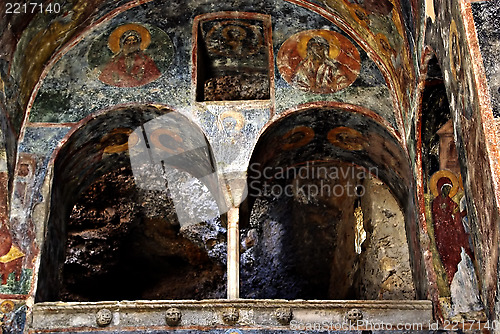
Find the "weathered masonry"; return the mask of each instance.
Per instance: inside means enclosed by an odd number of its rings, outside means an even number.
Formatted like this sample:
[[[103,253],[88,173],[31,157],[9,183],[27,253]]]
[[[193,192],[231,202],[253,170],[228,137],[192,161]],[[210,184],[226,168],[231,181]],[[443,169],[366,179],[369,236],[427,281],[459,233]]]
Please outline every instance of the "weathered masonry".
[[[56,0],[39,3],[2,3],[0,14],[0,323],[4,333],[158,333],[261,334],[339,331],[434,331],[455,323],[460,330],[494,330],[500,318],[499,284],[500,178],[498,127],[500,92],[498,76],[498,21],[500,5],[493,1],[447,0],[262,0],[251,1],[151,0]]]

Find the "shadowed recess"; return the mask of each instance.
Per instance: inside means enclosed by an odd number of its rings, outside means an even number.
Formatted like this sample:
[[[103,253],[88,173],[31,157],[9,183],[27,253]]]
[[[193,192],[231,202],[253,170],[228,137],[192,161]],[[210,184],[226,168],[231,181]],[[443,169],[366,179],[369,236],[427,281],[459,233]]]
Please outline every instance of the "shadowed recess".
[[[414,207],[411,193],[413,188],[408,158],[394,137],[381,125],[367,116],[340,108],[326,107],[314,107],[291,113],[272,124],[265,130],[255,148],[249,167],[247,184],[249,195],[241,210],[242,242],[242,295],[247,298],[326,299],[414,299],[423,288],[414,282],[416,274],[412,269],[415,261],[419,261],[418,246],[413,237]],[[397,249],[402,253],[381,255],[376,253],[384,245],[382,240],[389,242],[384,247]],[[367,233],[366,242],[357,241],[362,227]],[[258,281],[263,279],[274,282],[263,286]]]
[[[118,109],[96,117],[76,130],[58,152],[54,162],[54,175],[50,214],[47,224],[47,234],[44,245],[37,292],[37,301],[83,301],[141,299],[186,299],[221,298],[225,293],[224,267],[225,251],[225,231],[218,216],[206,221],[192,221],[188,224],[180,221],[170,189],[176,185],[166,185],[160,165],[146,161],[131,166],[130,152],[147,138],[152,146],[155,142],[149,132],[142,138],[132,138],[136,129],[146,129],[152,120],[174,113],[169,110],[146,107],[135,107]],[[142,176],[151,174],[151,182],[160,182],[161,186],[145,187],[137,181],[135,173],[140,168]],[[176,119],[184,122],[181,127],[198,132],[198,136],[207,144],[201,131],[182,116],[176,115]],[[205,189],[205,193],[210,193],[195,176],[188,180],[193,188]],[[206,150],[191,152],[191,158],[199,162],[205,157],[193,156],[200,152],[212,154],[208,145]],[[155,140],[165,148],[172,144],[172,140],[168,137]],[[168,133],[175,130],[170,123],[163,123],[162,131]],[[196,168],[191,171],[187,168],[185,176],[196,174]],[[206,200],[207,206],[218,206],[214,201]]]

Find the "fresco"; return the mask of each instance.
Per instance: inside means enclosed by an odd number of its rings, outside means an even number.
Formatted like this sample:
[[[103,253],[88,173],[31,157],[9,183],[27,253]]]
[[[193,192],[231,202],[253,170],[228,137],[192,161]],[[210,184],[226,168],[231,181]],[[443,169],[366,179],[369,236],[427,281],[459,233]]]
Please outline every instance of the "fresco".
[[[281,47],[277,57],[277,63],[280,73],[288,83],[297,88],[315,93],[332,93],[340,90],[348,86],[354,82],[359,74],[361,65],[360,56],[358,51],[354,45],[346,38],[340,34],[332,31],[324,30],[309,30],[294,35],[287,39]]]
[[[202,28],[208,51],[213,55],[217,54],[221,56],[235,58],[245,58],[260,53],[261,59],[266,57],[262,53],[264,46],[264,29],[262,23],[258,21],[254,22],[240,19],[236,20],[225,19],[225,20],[219,19],[207,22],[203,22]],[[265,65],[265,62],[260,64]]]
[[[61,51],[60,57],[45,77],[30,112],[28,121],[39,124],[28,128],[18,151],[36,150],[37,166],[29,185],[17,184],[19,191],[13,204],[12,234],[21,241],[20,249],[30,257],[34,236],[18,237],[21,231],[31,224],[30,212],[41,199],[40,191],[46,174],[47,160],[57,143],[45,140],[45,133],[52,131],[46,123],[68,123],[77,122],[89,114],[121,103],[138,102],[166,103],[182,109],[184,113],[199,119],[220,145],[214,149],[220,159],[243,165],[260,130],[272,114],[269,109],[252,108],[231,114],[216,107],[208,112],[191,107],[191,61],[192,19],[197,15],[217,11],[234,11],[234,6],[229,3],[209,3],[192,1],[183,6],[170,1],[140,2],[131,3],[102,20],[104,16],[126,2],[118,1],[106,4],[102,1],[74,1],[64,2],[62,16],[53,14],[36,16],[25,32],[17,25],[11,32],[14,39],[20,39],[12,64],[2,64],[2,79],[5,83],[5,91],[10,94],[9,109],[13,115],[14,128],[19,128],[23,115],[20,107],[31,94],[31,90],[54,52]],[[266,78],[274,75],[272,52],[276,53],[287,37],[304,30],[315,28],[339,29],[317,14],[289,3],[266,1],[239,5],[238,10],[264,13],[273,17],[273,24],[280,33],[266,37],[262,29],[269,28],[258,20],[230,18],[207,23],[205,33],[214,59],[224,59],[230,50],[241,56],[229,58],[245,62],[266,59]],[[276,80],[279,94],[276,99],[276,112],[282,112],[292,105],[323,99],[346,101],[370,107],[394,124],[390,95],[377,65],[359,48],[362,66],[356,81],[348,87],[330,94],[319,95],[309,91],[292,89],[281,77]],[[119,64],[127,63],[125,51],[120,48],[120,38],[112,33],[130,24],[135,25],[137,36],[130,36],[129,71],[120,71]],[[227,85],[234,82],[223,79],[213,78],[206,83],[214,86],[212,100],[229,100]],[[267,80],[247,82],[243,87],[260,88],[253,96],[263,99],[268,98]],[[251,51],[249,55],[239,51],[241,45],[253,50],[259,45],[259,34],[264,37],[263,48],[257,53]],[[253,137],[240,147],[234,146],[236,136],[241,139]],[[242,45],[238,43],[242,29],[248,36]],[[131,53],[143,58],[141,65],[131,58]],[[151,41],[147,47],[144,42],[149,40],[148,33],[140,33],[141,27],[148,30]],[[143,64],[152,73],[141,74]],[[218,55],[214,50],[220,46],[225,51]],[[104,154],[121,149],[119,144]],[[240,94],[247,94],[250,89],[242,89]],[[7,18],[14,23],[19,19]],[[119,134],[113,140],[119,141]],[[113,71],[118,79],[113,78]]]
[[[231,17],[222,18],[210,17],[206,19],[206,29],[198,32],[199,58],[209,61],[213,66],[198,67],[204,73],[198,73],[197,100],[202,101],[205,82],[210,93],[210,101],[232,100],[235,96],[239,99],[267,99],[271,91],[266,88],[272,83],[270,78],[274,76],[275,113],[280,113],[292,105],[321,100],[345,101],[370,108],[396,126],[395,116],[392,110],[392,99],[382,74],[378,67],[354,41],[326,19],[308,10],[286,2],[280,2],[277,8],[272,0],[262,0],[262,4],[244,5],[241,10],[256,12],[262,6],[263,17],[270,15],[273,19],[273,31],[280,31],[271,37],[271,23],[254,16],[242,16],[243,12],[232,12]],[[191,63],[193,32],[193,20],[200,14],[233,10],[232,5],[221,3],[213,8],[205,4],[192,4],[183,7],[163,0],[132,8],[97,26],[86,34],[84,38],[57,61],[44,80],[39,90],[29,116],[30,122],[66,123],[76,122],[91,113],[117,104],[131,102],[157,102],[184,109],[189,113],[195,112],[193,106],[192,67]],[[312,28],[318,29],[326,27],[348,39],[358,50],[362,64],[359,75],[351,85],[334,93],[320,94],[293,88],[275,71],[271,54],[277,55],[280,47],[290,36]],[[114,55],[108,45],[109,35],[118,27],[131,23],[146,27],[151,32],[152,42],[144,51],[154,62],[162,74],[159,78],[145,85],[132,88],[108,85],[99,80],[100,71]],[[259,45],[247,42],[256,28],[263,36],[263,45],[259,52],[245,57],[228,57],[213,52],[209,54],[204,37],[215,27],[221,26],[221,32],[216,29],[210,36],[210,48],[214,49],[218,40],[226,55],[231,41],[225,41],[222,31],[233,26],[250,30],[244,44]],[[166,33],[174,45],[175,50],[170,66],[162,65],[163,55],[157,56],[153,53],[154,45],[155,27]],[[231,63],[252,71],[235,76],[231,71]],[[184,24],[178,25],[178,17],[182,17]],[[156,6],[170,10],[157,11]],[[256,27],[252,31],[246,24]],[[267,79],[261,81],[262,75]]]
[[[377,165],[379,178],[392,188],[397,200],[401,202],[403,207],[407,206],[409,184],[404,181],[408,176],[410,170],[403,152],[391,134],[380,124],[371,117],[337,107],[315,103],[299,111],[290,113],[278,122],[266,128],[265,137],[261,138],[253,153],[252,157],[262,170],[267,166],[293,166],[311,160],[340,159],[366,168],[366,170]],[[267,141],[265,145],[261,143],[264,139]],[[278,127],[278,123],[287,125]],[[269,146],[275,148],[275,150],[269,150]]]
[[[0,275],[2,276],[2,280],[1,285],[6,285],[11,274],[13,274],[16,282],[19,282],[20,280],[22,268],[22,260],[25,255],[12,241],[12,238],[8,229],[5,221],[3,221],[0,230]]]
[[[347,150],[361,150],[367,147],[368,143],[366,138],[358,131],[348,127],[338,127],[329,131],[327,137],[330,142],[334,145]]]
[[[470,233],[474,246],[474,262],[477,270],[481,299],[488,313],[494,315],[495,320],[500,320],[498,297],[498,279],[500,275],[498,268],[498,224],[499,216],[497,194],[493,180],[498,178],[498,154],[498,146],[497,142],[498,132],[493,122],[497,114],[498,103],[494,102],[497,72],[498,38],[497,33],[498,3],[494,1],[459,3],[449,0],[433,0],[433,6],[436,17],[433,23],[428,20],[424,42],[435,53],[442,70],[446,89],[443,95],[448,100],[455,133],[456,147],[461,163],[461,169],[467,207],[467,218],[471,227]],[[474,291],[461,285],[461,294],[474,301]],[[484,66],[488,84],[485,85],[477,71]],[[488,101],[492,102],[493,115],[489,112]],[[441,168],[437,167],[429,175]],[[484,173],[489,169],[492,173]],[[437,109],[431,109],[433,114]]]
[[[460,49],[460,43],[456,23],[453,19],[450,25],[449,42],[448,48],[449,46],[449,51],[450,63],[451,71],[455,80],[464,80],[463,76],[461,55],[462,51]]]
[[[477,33],[483,63],[488,81],[489,93],[492,103],[493,113],[496,118],[500,118],[500,71],[498,65],[499,61],[500,47],[498,29],[498,18],[500,15],[500,4],[496,1],[483,1],[471,3],[472,13],[474,18],[474,22]]]
[[[385,73],[390,79],[402,118],[407,116],[405,110],[409,110],[410,100],[415,86],[410,84],[415,79],[415,72],[410,53],[413,48],[413,41],[407,40],[406,29],[404,25],[400,4],[387,1],[341,0],[343,1],[327,0],[315,1],[315,6],[319,8],[318,12],[328,10],[328,16],[335,20],[339,18],[358,36],[363,40],[382,62]],[[291,0],[301,6],[303,1]]]
[[[469,243],[469,237],[461,220],[466,216],[466,210],[461,211],[459,205],[451,199],[457,194],[459,187],[459,182],[458,178],[453,172],[446,170],[440,170],[431,176],[430,185],[432,194],[434,198],[431,203],[432,219],[434,223],[434,232],[437,248],[447,274],[448,283],[451,284],[461,258],[460,254],[462,247],[472,258],[472,254]]]
[[[1,278],[0,289],[0,294],[18,295],[19,294],[27,294],[31,286],[32,265],[28,262],[32,259],[31,253],[26,256],[26,252],[31,252],[31,248],[26,248],[23,238],[13,234],[11,230],[12,227],[8,219],[0,215],[0,274]],[[25,159],[21,159],[21,167],[18,172],[19,175],[26,176],[30,173],[31,167],[26,163]],[[26,192],[22,192],[28,187],[19,187],[19,184],[16,184],[17,195],[22,196],[26,196]],[[24,235],[32,234],[24,232]]]
[[[133,23],[127,23],[112,29],[111,33],[105,34],[92,45],[89,54],[89,66],[96,66],[95,72],[99,80],[108,85],[119,87],[135,87],[147,84],[159,78],[166,67],[170,65],[173,55],[173,45],[171,40],[167,34],[158,28],[151,26],[148,28],[144,25]],[[107,48],[102,45],[106,42]]]
[[[226,12],[202,15],[195,18],[194,26],[196,31],[193,37],[197,42],[195,53],[196,64],[194,70],[197,74],[198,88],[197,100],[213,101],[228,100],[259,100],[270,99],[271,93],[270,75],[272,66],[269,55],[271,51],[271,37],[268,32],[270,28],[270,17],[263,14],[235,12],[230,15]]]
[[[488,157],[495,149],[495,127],[482,123],[482,100],[478,99],[476,80],[472,64],[480,58],[468,51],[471,22],[463,22],[464,5],[472,7],[489,87],[479,94],[491,98],[494,116],[499,117],[498,50],[498,4],[492,0],[465,4],[448,0],[434,0],[437,16],[432,22],[417,22],[417,35],[404,34],[412,26],[405,7],[418,14],[423,1],[365,0],[319,0],[310,2],[332,21],[290,2],[261,0],[244,3],[195,1],[181,3],[162,0],[152,1],[59,1],[64,9],[60,14],[15,16],[0,15],[2,33],[0,49],[0,87],[2,116],[2,127],[8,140],[8,161],[19,161],[19,173],[2,168],[2,194],[10,193],[12,200],[12,218],[4,238],[12,238],[12,246],[0,254],[2,281],[0,292],[7,294],[25,294],[28,290],[35,248],[33,225],[35,206],[44,200],[40,190],[47,171],[47,161],[62,137],[47,142],[45,135],[61,123],[77,122],[96,111],[131,102],[170,104],[200,124],[213,141],[221,144],[214,149],[221,160],[242,167],[262,127],[272,116],[288,110],[291,105],[325,100],[346,102],[372,109],[396,128],[402,123],[394,117],[392,101],[405,113],[416,109],[409,103],[418,80],[413,72],[421,66],[412,62],[420,58],[423,47],[428,45],[437,52],[444,70],[457,138],[456,149],[464,162],[461,176],[450,164],[444,168],[433,166],[425,179],[416,181],[426,185],[430,221],[460,226],[459,216],[465,232],[460,231],[464,252],[435,247],[436,259],[445,263],[436,271],[449,295],[453,295],[453,281],[466,282],[465,269],[477,266],[484,302],[488,304],[489,314],[499,314],[497,297],[498,261],[498,213],[492,180],[495,176],[496,156]],[[345,37],[358,50],[360,70],[353,82],[339,81],[339,75],[331,75],[338,59],[327,37],[311,39],[309,59],[306,44],[304,54],[289,70],[289,80],[280,70],[274,74],[272,57],[257,65],[267,78],[275,75],[276,99],[275,110],[250,107],[229,111],[215,105],[210,108],[193,107],[191,80],[192,21],[195,16],[212,11],[262,12],[272,17],[273,30],[272,51],[276,54],[290,37],[312,29],[332,31]],[[394,146],[381,135],[368,134],[361,128],[339,122],[336,127],[318,131],[315,126],[280,134],[282,150],[307,149],[308,145],[321,139],[331,149],[347,151],[378,163],[382,161],[398,174],[401,168]],[[216,62],[226,59],[246,65],[259,58],[257,51],[264,26],[258,22],[234,17],[208,22],[200,42],[207,42],[207,51]],[[267,93],[273,82],[232,76],[227,73],[220,77],[208,75],[205,82],[207,101],[234,100],[228,89],[236,82],[242,87],[259,86],[256,94]],[[129,129],[117,126],[116,131],[100,138],[104,156],[125,152],[123,138]],[[39,124],[21,131],[19,147],[17,141],[29,96],[44,69],[48,69],[28,120]],[[453,198],[450,193],[457,183],[451,175],[431,180],[433,173],[444,170],[454,173],[469,196],[461,197],[461,188]],[[36,163],[34,171],[26,171],[22,158],[16,156],[16,146],[21,153],[32,152]],[[466,221],[472,226],[470,236],[476,246],[468,250],[463,236],[468,234]],[[405,134],[411,147],[420,134],[416,130]],[[48,60],[57,53],[60,58],[49,71]],[[333,21],[357,38],[349,38]],[[392,81],[388,90],[381,72]],[[453,266],[445,257],[453,252]],[[376,146],[378,151],[369,154],[364,152]],[[246,89],[239,89],[238,95],[247,94]],[[19,274],[20,261],[26,264]],[[462,204],[468,202],[467,215]],[[257,99],[266,99],[268,95],[262,94]],[[6,189],[9,178],[12,189]],[[317,55],[319,65],[313,64]]]
[[[427,214],[432,224],[429,228],[429,233],[434,243],[433,248],[434,252],[434,264],[438,277],[438,284],[441,298],[440,298],[443,315],[449,319],[485,319],[484,308],[480,297],[478,281],[475,266],[475,259],[472,240],[470,233],[471,229],[469,218],[467,217],[466,200],[463,189],[460,183],[460,176],[449,170],[443,169],[433,174],[430,180],[430,193],[427,197]]]
[[[26,318],[26,310],[27,308],[24,301],[12,300],[9,299],[5,300],[0,300],[0,326],[2,333],[22,333],[24,329],[24,325]]]
[[[427,228],[431,242],[430,247],[433,253],[432,260],[437,279],[441,315],[447,319],[484,319],[484,309],[479,292],[479,286],[476,271],[477,264],[471,232],[472,228],[470,216],[467,211],[467,198],[464,191],[459,158],[454,136],[454,125],[451,119],[451,113],[447,100],[443,98],[444,86],[440,85],[432,85],[424,90],[423,97],[426,101],[424,110],[422,142],[424,184],[426,188],[425,201],[425,214],[428,222]]]
[[[281,150],[286,150],[295,149],[306,145],[314,138],[315,134],[314,130],[307,126],[297,126],[282,136],[282,140],[283,142],[281,146]]]
[[[12,59],[13,69],[10,73],[14,79],[18,87],[20,95],[18,101],[20,109],[24,108],[28,102],[33,88],[37,82],[43,70],[44,66],[55,51],[71,39],[77,32],[81,30],[81,24],[89,18],[99,1],[83,1],[75,0],[70,2],[65,2],[61,7],[61,12],[65,13],[66,17],[58,17],[58,13],[46,13],[46,15],[37,15],[32,19],[24,33],[20,38],[18,45]],[[11,116],[14,121],[16,134],[18,132],[22,118],[14,113]],[[38,28],[43,26],[43,30]]]
[[[241,239],[256,246],[242,250],[242,277],[246,278],[242,286],[245,298],[322,299],[389,299],[395,285],[407,292],[394,298],[409,298],[419,287],[413,285],[409,268],[405,275],[397,275],[384,283],[371,281],[378,269],[360,269],[359,275],[354,273],[363,265],[357,265],[359,250],[365,248],[362,219],[365,223],[364,229],[374,233],[368,222],[375,210],[366,196],[362,205],[355,189],[357,185],[369,183],[370,173],[383,180],[394,195],[393,207],[384,201],[385,213],[393,209],[412,210],[408,201],[410,185],[408,181],[409,166],[403,152],[394,137],[371,117],[351,110],[349,106],[324,105],[316,103],[297,111],[290,112],[268,126],[259,140],[253,152],[247,179],[249,191],[248,203],[250,218],[240,217]],[[260,284],[246,281],[247,277],[259,277],[270,269],[282,283]],[[274,269],[268,254],[277,250],[283,253],[281,257],[287,259],[287,265]],[[404,261],[402,255],[397,255],[394,260],[384,260],[393,263],[396,268]],[[318,187],[319,191],[314,194],[301,191],[311,185]],[[330,185],[338,189],[351,189],[333,194],[329,189]],[[400,228],[404,225],[405,218],[402,212],[398,222]],[[289,194],[272,189],[290,189],[294,189]],[[372,239],[374,249],[383,246]],[[408,240],[406,247],[419,247]],[[363,287],[358,289],[358,283],[365,279]],[[367,267],[377,261],[366,260]],[[336,178],[336,171],[343,175]],[[381,196],[372,194],[374,199]],[[397,240],[407,240],[403,236]],[[255,260],[250,256],[255,252]]]

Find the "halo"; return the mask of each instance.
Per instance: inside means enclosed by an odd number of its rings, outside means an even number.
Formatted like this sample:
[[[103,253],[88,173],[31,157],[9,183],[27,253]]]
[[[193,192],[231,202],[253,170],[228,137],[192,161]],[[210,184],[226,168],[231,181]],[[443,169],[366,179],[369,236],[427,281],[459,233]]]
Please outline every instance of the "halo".
[[[184,152],[184,149],[180,145],[183,141],[179,134],[174,131],[164,128],[160,128],[153,131],[150,137],[151,142],[152,142],[154,147],[160,150],[173,154],[178,154]],[[160,141],[160,137],[164,135],[168,136],[169,138],[177,143],[177,147],[174,149],[166,146]]]
[[[228,110],[228,111],[223,112],[220,117],[220,124],[218,123],[219,130],[222,130],[223,126],[222,124],[225,119],[227,118],[231,118],[235,120],[236,121],[235,130],[240,132],[243,127],[245,122],[244,117],[240,112]]]
[[[239,32],[240,34],[239,38],[240,40],[244,40],[247,36],[247,31],[246,33],[245,29],[240,26],[236,25],[232,25],[232,26],[229,25],[223,28],[222,29],[222,36],[227,40],[231,40],[231,38],[229,35],[229,31],[231,30],[235,30]]]
[[[10,300],[6,300],[2,302],[0,306],[0,311],[5,314],[9,313],[9,312],[13,311],[13,310],[15,306],[14,302]]]
[[[320,36],[324,38],[328,41],[329,45],[329,57],[333,59],[337,58],[340,53],[340,43],[334,32],[329,30],[312,30],[305,33],[299,33],[299,39],[297,47],[297,51],[302,59],[306,58],[307,52],[307,44],[311,38],[313,38],[316,36]]]
[[[121,48],[120,45],[120,40],[123,34],[127,31],[133,30],[140,34],[141,38],[141,42],[140,46],[141,50],[145,50],[149,45],[151,41],[151,35],[148,29],[143,26],[136,24],[131,23],[129,24],[125,24],[118,27],[110,34],[108,41],[108,46],[113,53],[115,54],[119,52]]]
[[[244,40],[246,40],[244,47],[239,55],[240,56],[249,56],[257,53],[261,49],[264,38],[258,27],[247,22],[235,19],[236,20],[229,20],[220,22],[216,24],[210,29],[206,35],[207,46],[210,51],[223,56],[234,56],[232,48],[225,44],[221,44],[218,36],[221,36],[227,40],[229,36],[228,33],[230,29],[235,29],[241,32],[244,31],[245,35]]]
[[[139,139],[136,133],[131,130],[133,129],[125,128],[118,128],[113,130],[109,133],[104,136],[101,140],[101,144],[102,143],[109,139],[118,134],[123,134],[128,136],[128,140],[122,144],[112,145],[105,147],[104,152],[109,154],[116,153],[124,152],[133,147],[138,143]]]
[[[437,188],[437,182],[438,182],[440,178],[445,177],[449,178],[451,180],[452,184],[452,189],[450,190],[449,197],[451,198],[456,195],[459,189],[459,182],[458,178],[454,172],[447,170],[439,170],[431,176],[430,183],[430,188],[431,192],[435,198],[436,197],[439,196],[439,192]]]
[[[284,150],[288,150],[304,146],[310,142],[314,138],[315,134],[313,129],[309,127],[303,126],[297,126],[291,130],[286,133],[281,139],[284,143],[280,146]],[[289,138],[291,139],[292,136],[299,133],[302,133],[304,137],[297,141],[290,141]]]
[[[330,143],[334,145],[343,149],[350,150],[358,151],[364,149],[364,145],[366,141],[365,137],[358,131],[348,127],[341,126],[333,129],[329,131],[327,137]],[[347,136],[346,141],[339,140],[338,135],[343,134]]]

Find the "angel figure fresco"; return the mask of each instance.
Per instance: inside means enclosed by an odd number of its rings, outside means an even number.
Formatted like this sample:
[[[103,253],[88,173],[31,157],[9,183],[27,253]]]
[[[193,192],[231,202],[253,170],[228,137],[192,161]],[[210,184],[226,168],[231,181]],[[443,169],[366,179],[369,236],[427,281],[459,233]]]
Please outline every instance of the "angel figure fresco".
[[[358,76],[361,66],[359,53],[356,48],[347,38],[340,34],[329,30],[308,30],[294,35],[287,39],[280,49],[277,62],[279,71],[282,76],[288,83],[297,88],[315,93],[332,93],[345,88],[352,84]]]
[[[99,76],[99,80],[109,85],[120,87],[135,87],[144,85],[153,81],[159,78],[161,74],[153,59],[144,52],[151,42],[151,33],[144,27],[137,24],[125,24],[115,29],[109,36],[108,45],[114,55],[103,68]]]

